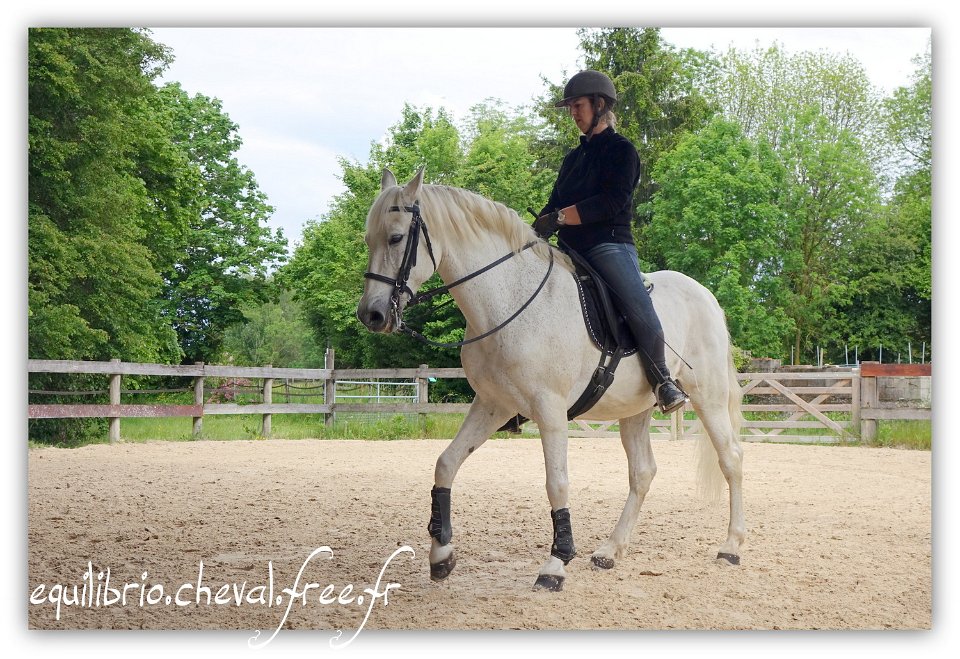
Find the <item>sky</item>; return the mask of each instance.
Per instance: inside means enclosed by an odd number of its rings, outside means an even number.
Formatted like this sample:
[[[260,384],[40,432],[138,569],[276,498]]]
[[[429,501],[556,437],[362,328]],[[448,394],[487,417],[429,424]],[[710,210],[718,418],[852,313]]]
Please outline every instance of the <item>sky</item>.
[[[409,28],[385,27],[293,28],[247,27],[231,28],[151,27],[153,39],[170,47],[175,58],[160,82],[178,81],[188,93],[219,98],[243,141],[237,160],[252,170],[275,212],[269,224],[282,228],[293,249],[307,220],[322,217],[335,195],[343,192],[338,158],[367,162],[371,143],[380,141],[400,118],[404,102],[419,107],[446,108],[458,120],[466,119],[472,106],[496,98],[512,108],[530,106],[545,88],[543,79],[560,84],[583,66],[575,27],[443,27]],[[729,47],[745,49],[777,43],[789,52],[820,51],[852,55],[863,64],[872,82],[886,94],[908,83],[915,68],[911,60],[924,52],[932,31],[928,28],[704,28],[663,28],[662,37],[673,46],[725,50]]]

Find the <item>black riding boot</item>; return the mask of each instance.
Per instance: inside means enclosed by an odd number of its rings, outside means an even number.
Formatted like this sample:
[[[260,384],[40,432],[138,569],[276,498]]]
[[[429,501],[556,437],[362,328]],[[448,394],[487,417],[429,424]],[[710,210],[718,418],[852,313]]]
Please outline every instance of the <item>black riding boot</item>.
[[[668,414],[680,409],[688,400],[688,396],[671,377],[663,359],[658,366],[647,361],[643,355],[641,358],[647,378],[653,389],[661,412]]]
[[[654,391],[658,405],[663,413],[668,414],[682,408],[687,401],[688,397],[674,380],[668,377],[661,383],[654,387]]]
[[[664,342],[662,332],[657,322],[656,332],[647,332],[642,340],[638,342],[639,354],[646,376],[654,391],[659,408],[663,413],[668,414],[680,409],[688,400],[688,396],[672,378],[665,362]]]

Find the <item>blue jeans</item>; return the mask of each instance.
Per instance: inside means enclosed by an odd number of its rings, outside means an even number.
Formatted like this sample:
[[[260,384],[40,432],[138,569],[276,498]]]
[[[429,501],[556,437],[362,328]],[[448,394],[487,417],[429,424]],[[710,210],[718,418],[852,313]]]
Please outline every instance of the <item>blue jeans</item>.
[[[639,349],[641,360],[650,383],[655,386],[670,376],[665,363],[663,331],[650,297],[644,286],[635,245],[627,243],[602,243],[581,254],[602,277],[612,292],[614,300],[625,317]]]

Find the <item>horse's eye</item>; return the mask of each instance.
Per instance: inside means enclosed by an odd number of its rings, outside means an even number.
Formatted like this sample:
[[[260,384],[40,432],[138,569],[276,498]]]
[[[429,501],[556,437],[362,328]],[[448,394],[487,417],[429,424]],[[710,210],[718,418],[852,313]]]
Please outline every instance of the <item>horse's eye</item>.
[[[393,245],[397,244],[403,240],[404,236],[405,235],[397,233],[399,234],[392,234],[389,239],[389,244]]]

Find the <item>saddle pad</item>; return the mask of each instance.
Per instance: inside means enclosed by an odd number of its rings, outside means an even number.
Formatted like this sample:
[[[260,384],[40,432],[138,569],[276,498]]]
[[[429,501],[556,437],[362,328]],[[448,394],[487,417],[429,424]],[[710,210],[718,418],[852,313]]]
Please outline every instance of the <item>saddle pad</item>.
[[[606,313],[602,308],[596,292],[596,286],[600,285],[590,276],[581,272],[572,274],[576,282],[587,331],[595,345],[600,350],[612,354],[618,346],[617,333],[610,327]],[[624,356],[633,355],[637,350],[636,343],[622,315],[616,312],[619,323],[619,336],[624,337]],[[644,281],[648,291],[651,287],[650,282],[645,277]]]

